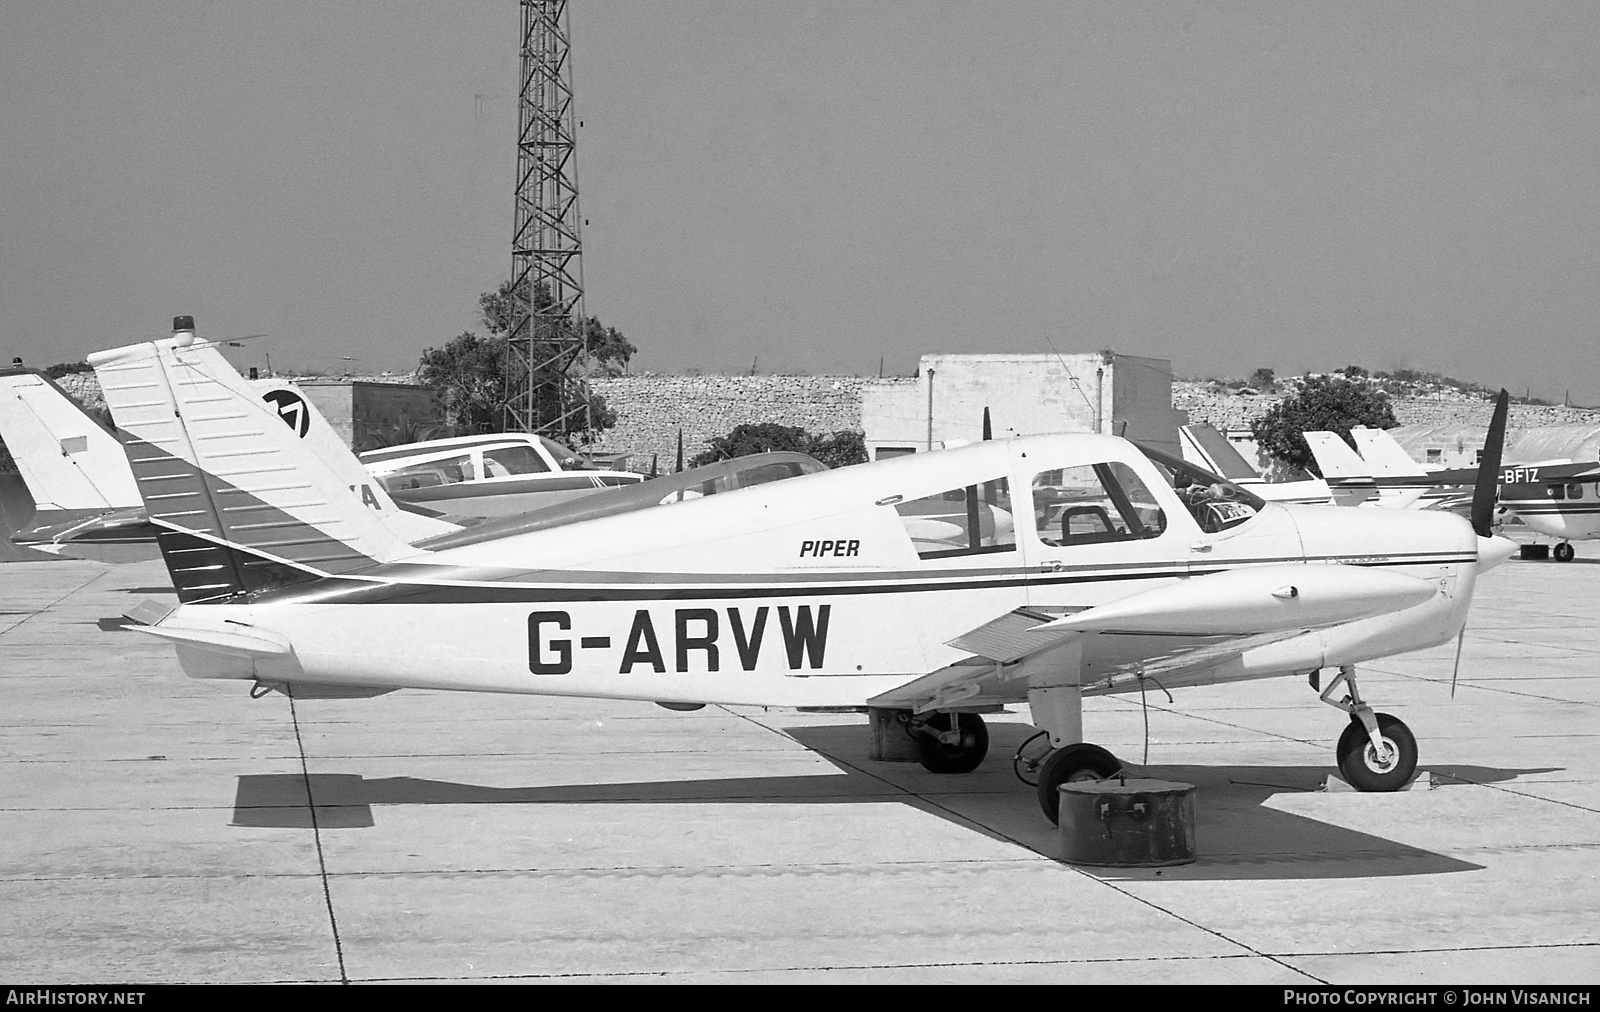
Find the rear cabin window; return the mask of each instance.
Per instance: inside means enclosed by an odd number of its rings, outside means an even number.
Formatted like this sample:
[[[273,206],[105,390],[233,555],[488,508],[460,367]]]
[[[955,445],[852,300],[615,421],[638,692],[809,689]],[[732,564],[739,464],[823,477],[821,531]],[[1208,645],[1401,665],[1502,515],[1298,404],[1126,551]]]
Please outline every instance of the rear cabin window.
[[[549,467],[540,455],[531,447],[524,445],[515,445],[485,450],[483,456],[485,476],[491,478],[515,475],[541,473],[549,471]]]
[[[1000,478],[918,499],[897,503],[895,507],[920,559],[939,559],[1016,550],[1016,543],[1008,480]]]
[[[461,454],[407,466],[383,477],[383,483],[388,490],[395,491],[451,484],[475,479],[475,471],[470,454]]]
[[[1050,546],[1080,545],[1156,537],[1166,529],[1165,514],[1138,475],[1119,461],[1045,471],[1032,478],[1032,500],[1036,530],[1041,541]]]

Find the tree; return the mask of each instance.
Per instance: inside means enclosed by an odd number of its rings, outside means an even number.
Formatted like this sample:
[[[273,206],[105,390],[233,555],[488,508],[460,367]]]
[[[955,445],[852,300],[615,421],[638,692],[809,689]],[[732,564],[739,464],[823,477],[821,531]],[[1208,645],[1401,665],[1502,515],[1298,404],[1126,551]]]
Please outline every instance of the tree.
[[[686,466],[693,467],[762,452],[789,451],[808,454],[830,467],[838,467],[863,462],[867,460],[862,433],[845,430],[823,436],[815,435],[802,428],[770,422],[740,424],[724,436],[714,437],[707,441],[708,449],[689,460]]]
[[[586,318],[585,334],[589,361],[582,364],[585,372],[594,367],[613,375],[623,372],[637,349],[620,331],[603,325],[599,319],[591,316]],[[506,280],[496,290],[480,295],[481,321],[493,336],[504,338],[509,336],[516,319],[513,282]],[[533,303],[535,313],[552,305],[554,300],[548,287],[541,284],[536,291]],[[553,342],[558,336],[549,324],[536,322],[535,342]]]
[[[485,338],[469,331],[464,332],[440,349],[426,348],[420,360],[417,379],[421,383],[435,388],[444,423],[461,433],[500,432],[503,426],[505,340],[500,338]]]
[[[1355,426],[1391,428],[1398,424],[1386,395],[1364,378],[1353,380],[1339,375],[1303,377],[1298,390],[1271,408],[1252,425],[1252,434],[1259,447],[1276,460],[1320,475],[1303,433],[1307,431],[1333,431],[1351,445],[1350,429]]]
[[[1247,384],[1259,391],[1271,391],[1276,385],[1274,370],[1268,367],[1259,367],[1251,374]]]
[[[507,385],[505,366],[510,333],[517,318],[516,289],[509,279],[492,291],[480,294],[480,320],[489,337],[466,331],[440,349],[426,349],[419,364],[418,381],[437,387],[445,424],[463,433],[502,431]],[[604,326],[595,316],[585,319],[585,332],[588,340],[587,357],[581,356],[565,368],[564,376],[539,376],[539,383],[565,384],[574,398],[586,397],[590,405],[589,418],[579,415],[566,419],[560,436],[580,444],[589,442],[597,432],[615,426],[616,414],[601,397],[588,389],[587,376],[597,371],[610,375],[623,372],[637,349],[620,331]],[[534,318],[532,361],[550,363],[543,368],[555,370],[561,328],[567,324]],[[534,294],[535,313],[555,302],[547,286],[539,285]],[[541,425],[556,421],[556,413],[552,405],[548,417],[539,419]]]

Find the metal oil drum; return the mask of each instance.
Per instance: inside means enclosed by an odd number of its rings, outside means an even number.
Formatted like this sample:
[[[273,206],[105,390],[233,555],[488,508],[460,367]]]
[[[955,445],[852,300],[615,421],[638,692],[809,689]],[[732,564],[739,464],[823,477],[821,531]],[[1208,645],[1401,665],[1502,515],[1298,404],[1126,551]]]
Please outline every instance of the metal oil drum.
[[[1071,782],[1060,785],[1059,830],[1065,862],[1077,864],[1116,867],[1156,867],[1190,863],[1195,860],[1193,784],[1147,779],[1115,779]]]

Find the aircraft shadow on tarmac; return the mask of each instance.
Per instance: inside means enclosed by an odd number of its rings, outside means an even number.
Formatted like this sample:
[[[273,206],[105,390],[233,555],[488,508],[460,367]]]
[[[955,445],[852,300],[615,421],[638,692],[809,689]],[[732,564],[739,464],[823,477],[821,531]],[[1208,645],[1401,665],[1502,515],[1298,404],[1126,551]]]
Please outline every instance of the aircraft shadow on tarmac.
[[[370,779],[346,772],[239,776],[232,825],[247,827],[350,829],[375,827],[374,806],[410,805],[727,804],[836,804],[901,802],[997,840],[1022,846],[1048,857],[1060,857],[1059,836],[1038,811],[1032,791],[1014,778],[1008,757],[1030,730],[1020,725],[996,725],[990,760],[976,773],[957,777],[930,775],[917,764],[869,762],[870,730],[865,726],[788,727],[793,738],[834,763],[838,774],[495,787],[409,777]],[[1419,875],[1479,870],[1483,866],[1270,807],[1273,795],[1311,792],[1322,786],[1330,770],[1324,767],[1219,767],[1155,765],[1139,769],[1139,775],[1196,784],[1197,863],[1159,870],[1165,880],[1309,879]],[[1475,766],[1435,766],[1442,787],[1499,782],[1550,769],[1514,770]],[[1108,878],[1149,878],[1155,873],[1149,869],[1085,869]],[[1344,794],[1357,807],[1372,796]]]

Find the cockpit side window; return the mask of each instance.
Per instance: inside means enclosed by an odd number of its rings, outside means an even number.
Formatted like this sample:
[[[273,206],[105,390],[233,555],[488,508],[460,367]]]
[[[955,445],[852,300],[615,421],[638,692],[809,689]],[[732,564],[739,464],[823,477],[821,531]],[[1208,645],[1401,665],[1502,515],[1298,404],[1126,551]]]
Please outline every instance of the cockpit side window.
[[[1002,477],[894,505],[920,559],[938,559],[1015,550],[1016,544],[1008,481]]]
[[[1069,546],[1156,537],[1166,529],[1166,515],[1137,474],[1123,463],[1109,462],[1063,468],[1039,473],[1031,482],[1035,527],[1041,541],[1050,546]]]

